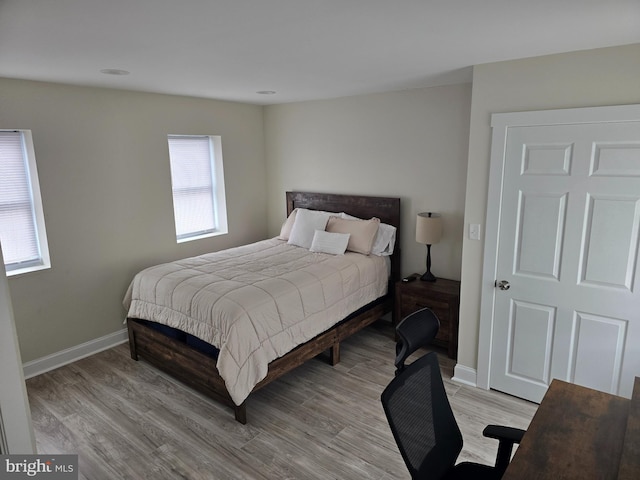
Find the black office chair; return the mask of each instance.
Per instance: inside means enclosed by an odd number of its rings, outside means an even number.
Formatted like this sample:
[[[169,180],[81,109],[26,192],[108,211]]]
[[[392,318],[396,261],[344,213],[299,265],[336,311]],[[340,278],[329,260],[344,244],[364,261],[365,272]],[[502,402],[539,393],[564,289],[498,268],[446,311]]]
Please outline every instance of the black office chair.
[[[524,430],[508,427],[489,425],[483,432],[484,436],[500,440],[495,467],[465,462],[454,465],[463,446],[463,439],[447,397],[441,375],[436,352],[430,352],[409,365],[393,379],[383,392],[381,398],[382,404],[393,435],[413,480],[422,479],[497,479],[501,478],[510,461],[513,446],[521,441]]]
[[[417,350],[430,344],[435,338],[439,330],[440,324],[438,317],[428,308],[423,308],[406,316],[396,327],[396,336],[397,337],[395,366],[397,376],[405,367],[405,362],[408,357]]]

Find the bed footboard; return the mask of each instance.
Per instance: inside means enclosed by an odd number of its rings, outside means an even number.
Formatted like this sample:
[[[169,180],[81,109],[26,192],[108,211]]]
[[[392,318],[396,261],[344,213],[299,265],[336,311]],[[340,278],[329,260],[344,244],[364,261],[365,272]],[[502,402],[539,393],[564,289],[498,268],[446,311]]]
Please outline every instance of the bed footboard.
[[[243,424],[247,423],[246,399],[240,406],[235,405],[227,391],[223,380],[218,373],[215,359],[196,350],[187,344],[158,332],[133,317],[127,320],[131,358],[134,360],[143,359],[174,378],[217,401],[232,407],[237,421]],[[269,365],[267,376],[253,388],[252,393],[267,385],[281,376],[309,360],[327,351],[329,352],[329,364],[336,365],[340,359],[340,342],[378,319],[392,309],[389,300],[376,304],[351,317],[283,356],[273,361]]]
[[[231,406],[234,410],[236,420],[242,423],[246,423],[246,402],[239,406],[235,405],[227,392],[223,379],[219,376],[215,359],[201,353],[184,343],[169,337],[147,326],[135,319],[129,318],[127,322],[131,357],[134,361],[142,358],[157,368],[198,391],[224,404]]]

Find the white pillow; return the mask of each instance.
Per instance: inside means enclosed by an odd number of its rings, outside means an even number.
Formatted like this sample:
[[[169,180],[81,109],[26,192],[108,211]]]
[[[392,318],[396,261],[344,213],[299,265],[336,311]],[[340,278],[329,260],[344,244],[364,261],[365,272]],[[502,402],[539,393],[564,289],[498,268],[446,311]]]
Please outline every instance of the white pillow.
[[[372,248],[371,253],[372,255],[383,256],[389,256],[393,254],[396,238],[396,227],[384,223],[380,223]],[[340,216],[346,219],[358,219],[360,218],[342,212]]]
[[[381,256],[388,256],[393,254],[396,238],[396,227],[384,223],[380,223],[376,237],[373,245],[371,254]]]
[[[333,233],[320,230],[316,230],[312,242],[310,249],[311,252],[315,252],[326,253],[336,255],[343,255],[346,250],[349,240],[350,234],[340,233]]]
[[[309,249],[312,243],[314,235],[316,230],[320,230],[324,231],[328,220],[331,214],[327,212],[316,211],[300,208],[297,211],[294,223],[289,236],[288,244],[300,246]]]

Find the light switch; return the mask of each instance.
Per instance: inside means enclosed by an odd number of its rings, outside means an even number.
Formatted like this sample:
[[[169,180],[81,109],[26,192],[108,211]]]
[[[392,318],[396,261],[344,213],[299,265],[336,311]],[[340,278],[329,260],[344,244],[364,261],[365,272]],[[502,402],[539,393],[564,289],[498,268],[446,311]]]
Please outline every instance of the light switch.
[[[473,240],[480,240],[481,230],[481,225],[479,224],[469,224],[469,238]]]

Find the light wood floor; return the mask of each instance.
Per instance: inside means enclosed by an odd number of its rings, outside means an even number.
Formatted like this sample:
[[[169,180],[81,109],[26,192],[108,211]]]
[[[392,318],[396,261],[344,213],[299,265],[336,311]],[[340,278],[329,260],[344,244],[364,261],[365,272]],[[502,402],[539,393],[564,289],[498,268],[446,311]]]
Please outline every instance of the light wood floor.
[[[185,387],[143,361],[136,362],[130,359],[127,345],[122,345],[28,380],[27,385],[39,453],[78,453],[81,479],[308,479],[377,479],[381,480],[408,479],[408,474],[387,425],[379,399],[383,389],[393,376],[394,344],[388,322],[379,322],[344,342],[341,351],[341,363],[334,367],[318,360],[312,360],[256,393],[248,403],[248,425],[236,423],[230,410]],[[454,362],[441,355],[443,376],[465,443],[460,459],[491,463],[495,460],[496,441],[483,438],[481,432],[487,423],[497,423],[526,428],[538,405],[498,393],[473,388],[451,382]]]

